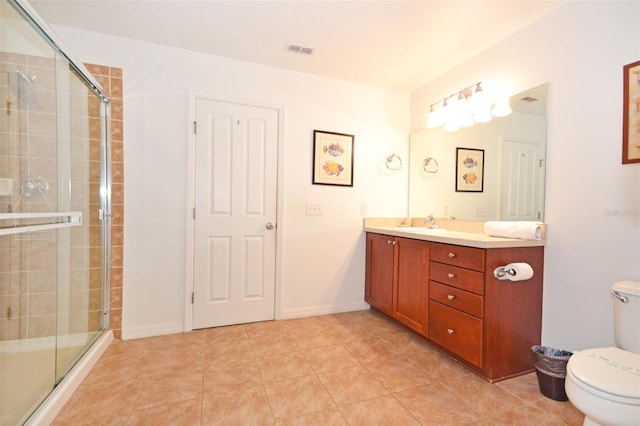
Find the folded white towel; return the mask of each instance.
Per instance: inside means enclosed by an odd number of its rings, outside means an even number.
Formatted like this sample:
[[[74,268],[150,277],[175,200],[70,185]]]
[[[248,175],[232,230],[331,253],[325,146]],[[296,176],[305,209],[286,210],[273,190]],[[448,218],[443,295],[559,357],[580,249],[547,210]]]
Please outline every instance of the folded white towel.
[[[489,221],[484,223],[484,230],[486,234],[499,237],[524,239],[531,240],[538,240],[542,239],[542,223],[537,222],[517,221]]]

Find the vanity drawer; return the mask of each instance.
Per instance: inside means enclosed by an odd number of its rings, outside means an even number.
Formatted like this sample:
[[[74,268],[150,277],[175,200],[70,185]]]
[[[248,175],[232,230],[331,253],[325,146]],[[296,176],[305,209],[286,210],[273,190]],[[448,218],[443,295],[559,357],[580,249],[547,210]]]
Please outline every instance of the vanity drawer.
[[[430,298],[442,304],[459,310],[479,318],[483,318],[483,297],[476,294],[445,285],[430,280]]]
[[[477,294],[484,294],[484,274],[479,272],[438,262],[430,261],[430,279],[448,285]]]
[[[432,243],[431,248],[431,259],[435,261],[465,268],[473,269],[479,271],[484,271],[485,265],[485,250],[471,247],[470,247],[439,243]]]
[[[482,335],[483,321],[477,318],[441,304],[433,300],[430,300],[429,307],[429,338],[436,343],[459,356],[474,365],[483,368],[483,358]]]

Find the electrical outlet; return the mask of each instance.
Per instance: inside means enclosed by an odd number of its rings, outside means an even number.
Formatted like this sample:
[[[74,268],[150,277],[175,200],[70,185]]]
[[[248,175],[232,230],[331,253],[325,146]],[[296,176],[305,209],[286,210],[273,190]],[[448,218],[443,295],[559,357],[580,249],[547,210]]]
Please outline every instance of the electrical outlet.
[[[306,203],[306,215],[322,215],[322,204],[316,203]]]
[[[361,204],[361,216],[367,216],[368,214],[368,208],[367,204],[363,204],[365,203]]]

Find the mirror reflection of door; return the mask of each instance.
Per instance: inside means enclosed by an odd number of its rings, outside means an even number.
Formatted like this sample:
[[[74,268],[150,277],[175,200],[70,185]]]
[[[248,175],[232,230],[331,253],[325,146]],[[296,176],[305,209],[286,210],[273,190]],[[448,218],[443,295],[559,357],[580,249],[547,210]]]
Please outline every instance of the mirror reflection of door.
[[[501,208],[500,220],[538,221],[542,219],[542,209],[544,193],[544,175],[545,163],[544,154],[545,150],[542,142],[528,141],[523,141],[504,139],[502,145]]]

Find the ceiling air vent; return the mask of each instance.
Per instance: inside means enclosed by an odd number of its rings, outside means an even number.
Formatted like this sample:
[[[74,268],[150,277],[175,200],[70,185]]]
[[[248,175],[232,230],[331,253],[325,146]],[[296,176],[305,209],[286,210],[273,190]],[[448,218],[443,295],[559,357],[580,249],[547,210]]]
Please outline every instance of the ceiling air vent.
[[[295,53],[305,55],[310,55],[312,54],[314,50],[313,48],[295,44],[288,44],[286,50],[291,53]]]
[[[528,96],[526,96],[520,99],[525,102],[534,102],[538,100],[539,99],[534,97]]]

